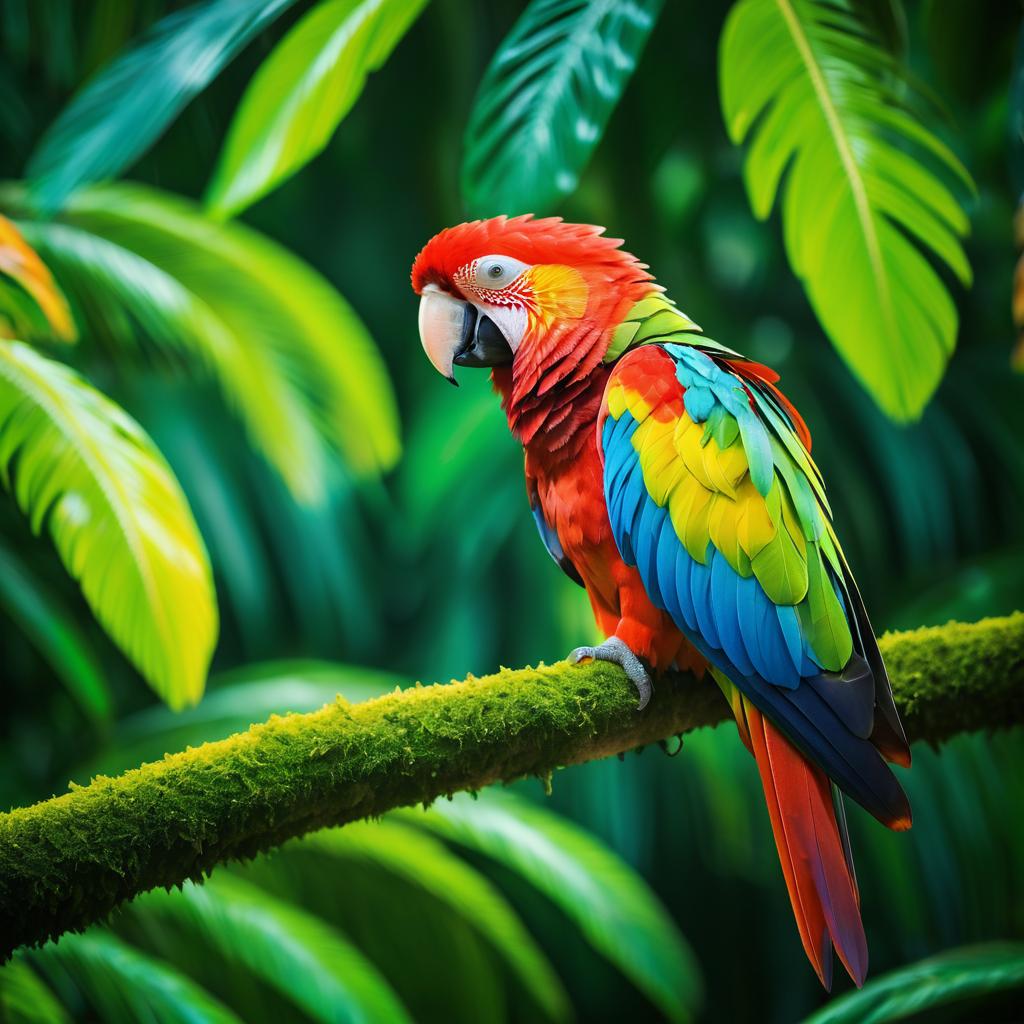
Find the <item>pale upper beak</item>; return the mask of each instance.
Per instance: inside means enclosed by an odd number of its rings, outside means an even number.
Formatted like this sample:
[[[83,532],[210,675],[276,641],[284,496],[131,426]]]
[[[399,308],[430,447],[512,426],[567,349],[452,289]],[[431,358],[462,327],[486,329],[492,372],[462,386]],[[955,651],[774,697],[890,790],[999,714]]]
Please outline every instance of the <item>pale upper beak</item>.
[[[418,320],[421,343],[428,358],[437,371],[452,383],[457,385],[453,371],[454,364],[480,367],[506,365],[512,362],[513,352],[504,336],[489,317],[480,315],[472,304],[456,298],[432,283],[422,289]]]

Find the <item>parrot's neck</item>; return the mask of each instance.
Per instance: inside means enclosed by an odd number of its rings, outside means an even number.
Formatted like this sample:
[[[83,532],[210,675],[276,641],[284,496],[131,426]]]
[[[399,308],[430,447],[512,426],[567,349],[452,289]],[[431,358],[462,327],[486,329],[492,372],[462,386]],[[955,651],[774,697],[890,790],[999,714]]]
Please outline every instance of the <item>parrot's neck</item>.
[[[579,320],[557,324],[543,335],[530,339],[511,366],[495,368],[492,377],[511,430],[530,455],[550,465],[577,457],[595,426],[608,377],[615,362],[630,349],[665,336],[680,340],[699,328],[668,299],[652,281],[632,281],[630,287],[595,294],[585,316]]]
[[[616,334],[638,304],[661,292],[648,275],[630,262],[618,270],[618,278],[613,282],[591,278],[587,307],[582,317],[552,321],[539,333],[525,337],[511,366],[496,368],[491,376],[502,400],[511,432],[529,452],[554,458],[574,458],[579,452],[585,430],[594,426],[610,368],[605,361]]]
[[[586,442],[593,437],[604,391],[611,368],[599,362],[586,376],[569,384],[557,386],[542,394],[532,393],[524,400],[515,400],[515,380],[512,366],[494,368],[492,378],[495,388],[502,397],[502,406],[506,414],[511,432],[523,445],[529,455],[549,465],[577,458]]]

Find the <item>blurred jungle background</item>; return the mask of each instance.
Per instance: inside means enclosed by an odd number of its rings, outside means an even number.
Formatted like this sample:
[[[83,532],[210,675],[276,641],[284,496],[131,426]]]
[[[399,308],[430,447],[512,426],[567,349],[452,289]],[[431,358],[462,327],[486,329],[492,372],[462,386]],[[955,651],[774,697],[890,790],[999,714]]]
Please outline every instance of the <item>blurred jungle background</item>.
[[[0,338],[0,384],[0,658],[0,807],[19,806],[284,712],[315,709],[339,692],[356,701],[402,685],[557,659],[595,634],[584,596],[549,563],[527,509],[518,451],[483,374],[463,373],[458,392],[438,379],[419,348],[409,264],[431,234],[468,216],[535,209],[605,226],[645,259],[682,308],[716,338],[774,367],[810,425],[843,540],[879,632],[1006,613],[1021,605],[1024,568],[1024,379],[1013,369],[1014,210],[1024,182],[1018,4],[883,0],[697,2],[285,0],[0,0]],[[912,832],[895,836],[850,810],[873,969],[860,1003],[822,992],[799,947],[753,764],[729,727],[659,749],[579,767],[513,787],[316,835],[251,864],[220,869],[206,886],[144,895],[105,925],[17,957],[0,972],[0,1016],[16,1021],[324,1021],[799,1020],[827,1006],[830,1020],[1019,1020],[1024,904],[1024,745],[1019,731],[961,736],[937,750],[918,744],[906,783],[916,814]],[[885,268],[900,330],[878,330],[856,253],[822,244],[796,276],[794,252],[815,233],[817,190],[850,193],[797,61],[776,29],[780,10],[805,33],[855,160],[900,184],[867,196],[902,231]],[[743,127],[743,105],[789,82],[783,116]],[[803,145],[808,162],[792,194],[768,215],[781,166]],[[160,555],[148,514],[196,561],[190,573]],[[215,583],[218,632],[202,545]]]

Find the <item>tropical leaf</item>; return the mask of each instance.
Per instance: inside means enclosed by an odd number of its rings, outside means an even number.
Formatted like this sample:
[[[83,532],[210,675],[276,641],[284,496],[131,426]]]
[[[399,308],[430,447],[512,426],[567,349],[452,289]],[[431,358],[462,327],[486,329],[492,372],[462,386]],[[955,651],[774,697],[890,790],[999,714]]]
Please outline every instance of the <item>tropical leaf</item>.
[[[953,950],[892,972],[867,984],[863,989],[838,998],[806,1020],[805,1024],[880,1024],[912,1018],[930,1009],[1001,994],[1024,987],[1024,944],[1002,943]]]
[[[350,662],[368,662],[390,628],[381,609],[382,568],[390,557],[389,525],[396,521],[381,503],[382,488],[375,482],[355,481],[340,467],[332,464],[322,483],[324,500],[315,504],[298,502],[268,464],[253,458],[245,437],[230,423],[228,412],[207,387],[183,388],[178,381],[151,373],[133,381],[131,400],[143,413],[145,426],[179,476],[211,554],[223,614],[237,626],[239,644],[232,659],[255,663],[291,651],[343,652]],[[393,664],[396,659],[373,655],[378,662]]]
[[[84,934],[65,934],[61,939],[26,954],[30,962],[55,981],[68,974],[104,1024],[138,1024],[141,1020],[158,1024],[241,1024],[240,1019],[225,1006],[170,965],[143,954],[103,929],[95,928]]]
[[[337,127],[360,96],[368,74],[380,68],[426,4],[427,0],[322,0],[295,25],[258,69],[238,108],[206,196],[207,207],[218,217],[233,216],[287,179],[324,149]]]
[[[590,944],[628,977],[671,1021],[691,1020],[702,996],[699,969],[687,944],[645,884],[628,865],[582,828],[544,809],[508,794],[487,791],[477,799],[459,793],[450,801],[437,801],[428,811],[399,811],[403,820],[412,822],[468,849],[485,854],[516,873],[555,903],[579,928]]]
[[[166,922],[181,926],[218,959],[245,969],[271,986],[312,1019],[331,1024],[338,1022],[365,1022],[369,1024],[401,1024],[410,1018],[377,969],[339,933],[311,914],[269,896],[266,892],[233,875],[219,874],[202,885],[186,882],[180,892],[152,891],[135,902],[130,913],[151,923]]]
[[[98,658],[85,632],[55,592],[33,573],[28,566],[10,546],[0,541],[0,607],[28,638],[40,656],[50,665],[84,714],[95,723],[108,721],[112,711],[112,699]]]
[[[415,1020],[445,1020],[453,1024],[477,1024],[480,1020],[506,1020],[511,1001],[522,1007],[524,994],[515,981],[515,975],[502,960],[502,952],[485,939],[468,915],[452,900],[433,895],[429,887],[390,869],[387,862],[345,851],[337,856],[301,841],[235,870],[276,897],[306,908],[348,936],[389,981]],[[451,858],[451,852],[441,847],[441,854]],[[544,1016],[536,1008],[532,1020]]]
[[[33,205],[44,213],[59,209],[73,192],[85,184],[117,177],[158,139],[194,95],[198,94],[254,35],[272,23],[295,0],[207,0],[166,16],[98,73],[81,90],[46,131],[28,165]]]
[[[0,338],[17,339],[46,339],[52,336],[52,329],[39,308],[22,287],[9,278],[0,275]]]
[[[786,249],[792,268],[803,283],[820,322],[857,377],[887,414],[898,420],[916,419],[937,387],[955,343],[958,315],[947,289],[928,257],[944,262],[964,284],[972,277],[960,240],[968,228],[967,217],[947,182],[972,183],[957,159],[922,122],[912,103],[912,87],[892,57],[874,40],[851,7],[812,0],[742,0],[732,8],[723,33],[720,50],[720,91],[726,124],[734,143],[752,137],[744,172],[751,204],[757,217],[766,218],[781,190]]]
[[[159,695],[175,708],[199,700],[217,633],[217,611],[206,553],[184,497],[167,464],[137,423],[69,368],[44,357],[20,342],[0,342],[0,477],[37,533],[46,527],[67,570],[79,583],[96,617]]]
[[[55,996],[24,960],[18,959],[9,962],[0,969],[0,1020],[7,1024],[70,1024],[71,1019]]]
[[[114,243],[159,267],[202,301],[246,344],[266,346],[308,403],[317,429],[339,449],[349,466],[357,472],[374,473],[395,464],[400,448],[395,398],[385,365],[364,324],[336,290],[310,267],[268,239],[238,223],[213,223],[191,202],[144,186],[123,184],[97,187],[78,194],[65,213],[70,223]],[[318,480],[303,480],[305,495],[316,491]]]
[[[282,856],[299,859],[312,854],[326,855],[335,860],[365,860],[425,891],[468,921],[479,936],[494,949],[524,989],[531,994],[547,1020],[562,1021],[569,1015],[569,1006],[565,992],[548,962],[505,899],[483,876],[451,854],[442,844],[394,820],[387,819],[374,823],[354,823],[342,829],[324,830],[286,847]]]
[[[66,300],[47,267],[10,221],[0,215],[0,274],[5,274],[18,283],[32,298],[45,317],[51,329],[53,338],[60,341],[75,341],[76,332]]]
[[[461,179],[463,199],[474,216],[548,211],[562,198],[573,192],[637,63],[662,6],[662,0],[533,0],[500,46],[484,76],[467,127]]]
[[[217,277],[207,276],[203,292],[212,299],[208,301],[156,264],[114,242],[72,225],[52,221],[23,223],[24,231],[55,269],[74,301],[90,336],[137,349],[140,334],[159,347],[186,356],[185,365],[200,374],[213,376],[232,410],[243,421],[251,441],[280,474],[294,494],[310,499],[319,496],[324,470],[323,451],[306,395],[295,385],[282,358],[269,343],[254,343],[253,335],[216,308],[225,301],[226,290],[216,297]],[[221,267],[221,280],[231,271]],[[293,345],[301,351],[301,339]]]

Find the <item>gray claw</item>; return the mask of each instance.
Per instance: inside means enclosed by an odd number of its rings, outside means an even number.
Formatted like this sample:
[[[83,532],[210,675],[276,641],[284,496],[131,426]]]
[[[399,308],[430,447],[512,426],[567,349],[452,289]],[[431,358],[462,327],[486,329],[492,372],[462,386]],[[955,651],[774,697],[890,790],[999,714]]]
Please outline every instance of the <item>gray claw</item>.
[[[620,666],[637,689],[639,700],[637,709],[642,710],[647,706],[653,693],[653,686],[649,675],[640,660],[624,642],[616,637],[611,637],[596,647],[587,646],[577,648],[568,655],[568,660],[575,664],[586,658],[608,662]]]

